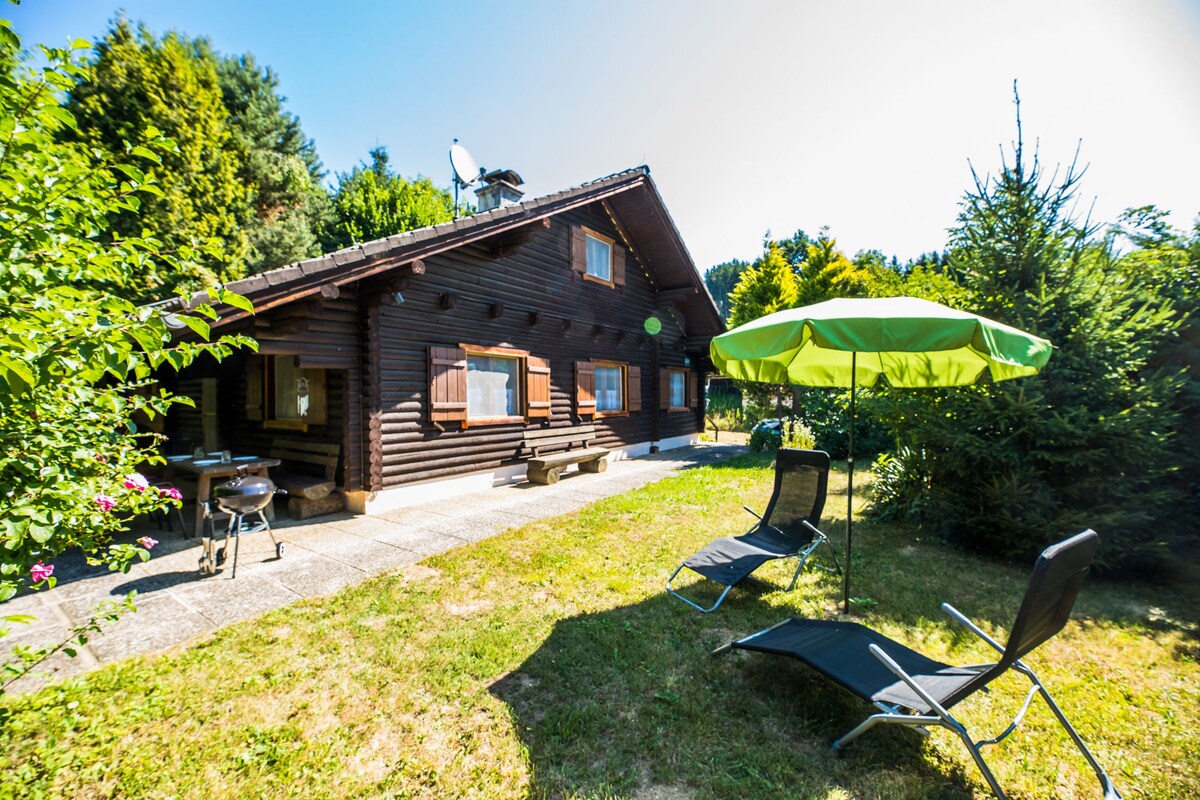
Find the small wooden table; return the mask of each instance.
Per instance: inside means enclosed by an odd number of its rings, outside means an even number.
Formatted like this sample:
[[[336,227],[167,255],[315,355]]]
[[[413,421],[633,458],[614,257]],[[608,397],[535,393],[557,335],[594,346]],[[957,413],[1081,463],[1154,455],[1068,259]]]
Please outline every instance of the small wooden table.
[[[222,463],[219,457],[207,457],[202,459],[173,457],[168,457],[167,467],[197,476],[197,490],[195,524],[194,530],[198,536],[202,534],[205,504],[211,495],[212,479],[236,475],[240,469],[244,469],[247,473],[269,478],[268,468],[281,465],[281,459],[251,455],[233,455],[230,463]],[[274,519],[273,504],[268,504],[263,511],[269,521]]]

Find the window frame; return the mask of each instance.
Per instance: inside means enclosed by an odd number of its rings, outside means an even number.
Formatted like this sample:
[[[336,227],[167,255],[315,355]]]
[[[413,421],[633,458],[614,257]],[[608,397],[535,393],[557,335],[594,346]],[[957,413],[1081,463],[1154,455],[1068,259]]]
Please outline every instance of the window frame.
[[[277,416],[276,369],[279,359],[291,359],[295,361],[297,357],[292,355],[267,355],[263,357],[262,372],[262,425],[264,429],[277,429],[307,432],[309,428],[328,425],[328,370],[314,367],[302,367],[294,364],[294,369],[320,373],[321,377],[317,385],[320,390],[320,402],[313,405],[322,411],[321,417],[312,420],[294,419],[281,419]]]
[[[511,359],[517,362],[517,408],[521,413],[517,415],[471,417],[468,404],[467,416],[462,420],[462,427],[482,426],[508,424],[525,424],[528,417],[528,365],[529,351],[506,347],[494,346],[484,346],[464,343],[456,345],[465,352],[468,365],[465,379],[468,396],[470,389],[470,374],[469,361],[474,356],[480,356]]]
[[[594,418],[611,418],[628,416],[630,412],[629,407],[629,363],[600,359],[591,359],[594,368],[615,368],[620,372],[621,404],[620,409],[601,411],[599,407],[599,392],[597,388],[594,392],[596,403]]]
[[[606,286],[611,288],[615,287],[615,249],[617,244],[615,239],[585,226],[580,226],[584,237],[583,257],[584,261],[582,275],[584,280]],[[590,263],[587,257],[587,240],[588,236],[607,245],[608,249],[608,268],[609,278],[605,279],[590,273],[589,268]]]

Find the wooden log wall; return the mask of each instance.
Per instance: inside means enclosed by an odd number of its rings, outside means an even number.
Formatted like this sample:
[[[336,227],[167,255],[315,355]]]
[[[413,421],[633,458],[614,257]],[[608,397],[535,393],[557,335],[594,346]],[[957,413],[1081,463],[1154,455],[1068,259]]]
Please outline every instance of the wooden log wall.
[[[635,251],[626,253],[626,285],[611,287],[583,280],[570,266],[570,228],[581,224],[621,242],[620,235],[602,206],[598,204],[553,218],[548,228],[537,226],[530,239],[498,254],[484,246],[469,246],[425,260],[426,272],[406,282],[402,303],[388,305],[378,301],[385,289],[363,286],[366,388],[362,413],[375,458],[367,469],[373,491],[409,482],[493,468],[518,461],[526,425],[520,423],[439,429],[428,421],[428,347],[467,344],[516,348],[551,361],[551,427],[566,427],[590,420],[575,417],[575,361],[593,359],[618,361],[641,368],[643,411],[596,420],[596,445],[614,447],[693,433],[701,428],[702,411],[666,412],[658,410],[658,368],[684,367],[684,334],[672,310],[657,305],[655,289]],[[662,331],[653,337],[645,333],[644,324],[653,315],[662,322]]]

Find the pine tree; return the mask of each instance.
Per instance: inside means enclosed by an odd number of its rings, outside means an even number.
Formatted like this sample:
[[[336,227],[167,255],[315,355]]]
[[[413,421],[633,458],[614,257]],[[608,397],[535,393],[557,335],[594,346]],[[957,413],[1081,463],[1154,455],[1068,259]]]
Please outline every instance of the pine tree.
[[[728,321],[730,310],[730,294],[749,264],[737,259],[713,266],[705,274],[705,283],[723,318]]]
[[[329,195],[321,184],[324,174],[313,141],[305,136],[298,118],[284,109],[284,98],[278,94],[279,77],[268,67],[260,67],[250,53],[241,56],[221,58],[218,63],[218,75],[233,142],[240,152],[239,178],[251,191],[250,217],[244,222],[248,243],[246,262],[247,273],[254,274],[319,254],[316,232],[330,212]],[[197,40],[195,49],[203,56],[209,49],[206,40]]]

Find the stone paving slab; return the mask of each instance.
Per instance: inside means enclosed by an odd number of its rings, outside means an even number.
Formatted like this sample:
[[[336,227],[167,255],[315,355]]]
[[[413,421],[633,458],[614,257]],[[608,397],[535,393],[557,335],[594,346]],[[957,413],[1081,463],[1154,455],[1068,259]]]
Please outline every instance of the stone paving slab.
[[[236,579],[230,579],[233,552],[217,575],[199,575],[200,538],[184,539],[179,533],[150,529],[134,531],[132,537],[148,534],[159,540],[149,561],[135,564],[126,575],[87,565],[79,554],[66,554],[55,561],[58,585],[52,590],[19,596],[0,607],[3,614],[30,614],[38,618],[31,626],[17,626],[0,644],[5,653],[15,644],[43,645],[65,640],[69,626],[85,621],[98,602],[122,599],[127,592],[136,590],[138,610],[93,637],[75,660],[58,655],[43,666],[43,674],[27,676],[9,688],[20,692],[44,684],[46,670],[56,677],[75,675],[121,658],[164,650],[233,622],[248,619],[307,597],[323,596],[376,575],[401,570],[408,574],[420,560],[540,519],[571,513],[595,501],[746,451],[743,446],[709,444],[614,462],[605,473],[570,473],[556,486],[516,484],[467,495],[451,503],[443,501],[372,515],[337,514],[306,521],[279,519],[272,525],[274,536],[288,546],[284,558],[277,558],[269,535],[264,532],[240,536]]]
[[[374,536],[374,540],[386,543],[424,558],[442,553],[465,544],[465,540],[425,529],[393,526],[387,530],[381,531]]]

